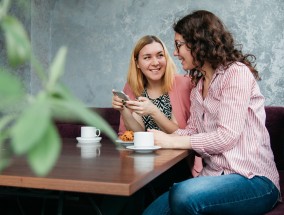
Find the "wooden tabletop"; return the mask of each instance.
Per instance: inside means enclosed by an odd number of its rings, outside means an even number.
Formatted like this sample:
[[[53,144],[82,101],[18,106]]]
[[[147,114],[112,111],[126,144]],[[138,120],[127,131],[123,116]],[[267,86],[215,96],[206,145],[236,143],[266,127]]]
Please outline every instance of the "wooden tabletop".
[[[149,154],[140,154],[122,147],[117,147],[110,141],[104,138],[101,142],[101,146],[97,148],[78,147],[76,139],[63,139],[61,155],[53,169],[46,177],[38,177],[34,175],[24,158],[18,158],[14,159],[13,163],[0,174],[0,185],[7,186],[44,189],[66,191],[70,191],[90,193],[105,194],[128,196],[132,194],[177,163],[188,155],[188,150],[170,150],[160,149]],[[83,150],[87,150],[87,154],[84,154]],[[94,153],[91,152],[93,149]]]

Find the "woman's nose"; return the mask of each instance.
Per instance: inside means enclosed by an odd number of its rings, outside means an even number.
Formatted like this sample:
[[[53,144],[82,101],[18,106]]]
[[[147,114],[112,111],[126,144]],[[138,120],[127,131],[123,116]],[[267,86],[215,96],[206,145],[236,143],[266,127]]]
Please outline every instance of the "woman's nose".
[[[154,65],[158,65],[159,64],[159,60],[157,58],[153,58],[152,64]]]
[[[178,56],[179,54],[177,50],[175,48],[173,54],[174,56]]]

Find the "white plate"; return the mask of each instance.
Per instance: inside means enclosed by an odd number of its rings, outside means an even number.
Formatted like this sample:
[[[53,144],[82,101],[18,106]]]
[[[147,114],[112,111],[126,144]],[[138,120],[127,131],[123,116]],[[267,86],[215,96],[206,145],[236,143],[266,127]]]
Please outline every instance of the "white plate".
[[[161,148],[160,146],[146,147],[141,148],[143,147],[136,148],[135,146],[128,146],[125,148],[133,150],[138,153],[149,153]]]
[[[121,143],[121,145],[126,146],[133,145],[134,142],[132,141],[124,141],[120,139],[117,139],[116,141],[117,143]]]
[[[78,137],[76,138],[79,143],[82,144],[86,144],[97,143],[101,141],[102,137],[90,138],[86,138]]]

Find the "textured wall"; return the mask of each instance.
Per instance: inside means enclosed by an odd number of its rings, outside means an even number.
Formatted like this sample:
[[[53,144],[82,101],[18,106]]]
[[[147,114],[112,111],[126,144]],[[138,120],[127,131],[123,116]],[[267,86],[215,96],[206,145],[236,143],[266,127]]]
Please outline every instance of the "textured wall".
[[[284,92],[283,88],[284,80],[283,70],[284,60],[284,0],[230,0],[201,0],[197,1],[191,0],[155,0],[149,1],[127,0],[108,0],[104,1],[98,0],[32,0],[31,25],[31,35],[33,48],[46,69],[59,47],[64,45],[68,47],[66,70],[62,81],[71,89],[72,93],[78,97],[88,106],[111,107],[111,92],[112,88],[121,89],[124,84],[128,67],[130,53],[136,40],[146,34],[153,34],[159,36],[166,44],[170,52],[173,53],[173,36],[172,23],[178,18],[196,9],[204,9],[212,11],[222,18],[224,22],[234,35],[237,41],[244,45],[244,52],[251,52],[257,56],[257,67],[263,79],[259,82],[262,92],[266,98],[266,105],[284,105]],[[32,73],[31,90],[35,93],[39,88],[39,83]],[[179,61],[175,59],[181,73],[183,73]]]

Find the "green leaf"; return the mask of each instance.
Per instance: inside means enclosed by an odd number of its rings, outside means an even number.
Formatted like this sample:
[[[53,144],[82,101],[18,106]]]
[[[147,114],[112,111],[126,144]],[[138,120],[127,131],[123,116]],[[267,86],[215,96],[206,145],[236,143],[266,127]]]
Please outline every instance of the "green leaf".
[[[8,0],[3,0],[0,4],[0,22],[1,20],[5,15],[6,17],[6,15],[8,11],[8,9],[10,5],[10,1]]]
[[[65,61],[67,50],[67,48],[65,47],[61,47],[56,56],[54,59],[53,63],[51,64],[49,74],[50,72],[49,78],[48,85],[47,83],[48,89],[52,89],[55,85],[59,78],[63,75],[64,71]]]
[[[23,112],[12,128],[11,133],[12,142],[12,146],[16,154],[20,155],[25,153],[37,143],[45,132],[48,126],[49,121],[51,117],[50,115],[50,111],[48,103],[47,98],[44,94],[40,94],[36,99],[32,105]]]
[[[59,101],[66,103],[66,102],[79,103],[80,106],[83,106],[82,105],[78,99],[71,94],[65,86],[58,84],[57,83],[53,90],[51,94],[51,103],[53,104],[54,100],[55,101],[57,102],[55,104]],[[80,120],[80,119],[77,114],[71,114],[70,111],[66,111],[65,107],[60,107],[62,106],[57,107],[56,105],[54,106],[51,106],[52,110],[52,116],[56,119],[66,121],[76,121]]]
[[[18,101],[22,98],[24,97],[24,88],[21,82],[15,77],[2,69],[0,69],[0,109],[5,108],[7,108],[8,105],[11,105]]]
[[[0,144],[5,138],[6,140],[6,138],[8,135],[7,131],[5,131],[5,129],[7,126],[15,117],[14,115],[7,115],[3,116],[0,120]]]
[[[0,120],[0,132],[2,132],[2,131],[8,123],[9,123],[16,117],[12,115],[5,115],[7,116],[3,116]]]
[[[1,27],[3,28],[5,36],[7,52],[8,56],[9,63],[13,66],[18,66],[22,64],[29,59],[30,59],[31,53],[31,49],[29,40],[26,32],[23,26],[15,17],[9,16],[5,16],[2,21],[1,23]]]
[[[36,175],[40,176],[44,176],[49,173],[49,172],[52,168],[56,162],[59,156],[61,149],[60,138],[57,132],[57,131],[51,121],[50,121],[48,125],[48,127],[43,135],[37,143],[28,153],[28,160],[29,164]]]
[[[43,83],[47,83],[47,74],[46,76],[45,71],[43,67],[36,57],[35,57],[32,52],[31,57],[31,65],[33,68],[33,70],[41,81]]]

